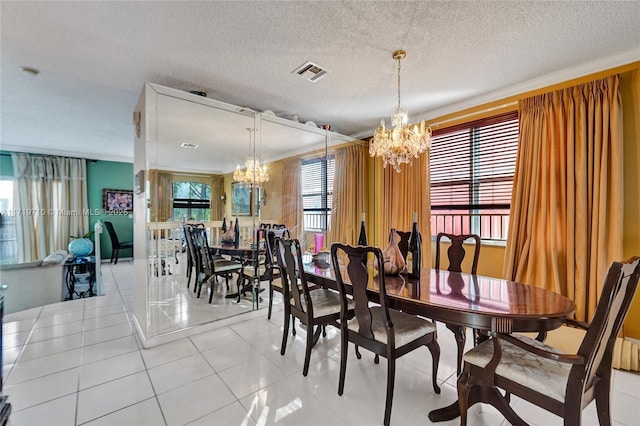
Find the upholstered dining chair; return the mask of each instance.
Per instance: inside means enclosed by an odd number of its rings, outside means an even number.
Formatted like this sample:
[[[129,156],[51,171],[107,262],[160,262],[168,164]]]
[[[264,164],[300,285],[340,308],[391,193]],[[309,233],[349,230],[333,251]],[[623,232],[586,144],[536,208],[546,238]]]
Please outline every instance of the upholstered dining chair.
[[[467,408],[477,402],[490,403],[500,410],[512,425],[527,425],[525,421],[518,416],[509,404],[509,395],[513,394],[563,418],[566,426],[580,425],[582,409],[595,399],[600,425],[611,425],[610,402],[611,376],[613,347],[636,290],[640,273],[640,258],[636,257],[624,263],[614,262],[609,268],[599,302],[590,325],[568,320],[569,325],[577,326],[587,330],[583,340],[576,354],[565,354],[536,340],[523,336],[494,333],[491,339],[480,344],[464,355],[464,369],[458,380],[459,405],[461,414],[461,425],[467,425]],[[498,388],[505,390],[507,395],[502,395]]]
[[[432,383],[435,392],[439,394],[440,390],[436,380],[440,353],[437,337],[436,327],[431,321],[390,308],[386,292],[385,277],[382,272],[373,280],[377,282],[379,305],[373,305],[368,292],[369,273],[362,259],[371,255],[381,266],[383,262],[382,251],[376,247],[352,246],[334,243],[331,248],[331,256],[341,301],[340,327],[341,331],[341,357],[338,394],[342,396],[344,389],[348,342],[355,343],[357,359],[362,358],[357,347],[363,347],[387,359],[387,382],[384,424],[389,425],[390,421],[394,388],[396,359],[422,346],[426,346],[432,354]],[[349,320],[348,309],[347,285],[351,287],[352,299],[355,305],[355,318]],[[344,259],[347,265],[342,265],[340,259]]]
[[[295,239],[285,239],[277,238],[275,242],[277,260],[282,273],[283,292],[285,309],[284,325],[281,349],[281,355],[285,355],[290,317],[298,318],[302,324],[306,325],[307,331],[305,357],[303,369],[303,376],[307,376],[310,361],[311,351],[319,339],[321,332],[325,335],[324,330],[325,325],[333,325],[339,328],[339,320],[341,316],[341,304],[340,295],[336,292],[320,287],[310,290],[306,280],[302,272],[303,268],[302,255],[299,241]],[[349,300],[346,306],[347,312],[353,312],[353,302]]]
[[[267,319],[271,319],[274,291],[283,294],[284,292],[282,282],[279,278],[281,277],[281,271],[276,256],[276,243],[275,245],[276,238],[290,238],[290,231],[286,228],[282,228],[278,229],[268,229],[266,236],[266,259],[267,269],[269,276],[269,297],[268,314]]]
[[[481,242],[480,237],[475,234],[460,234],[438,233],[436,239],[436,247],[435,268],[440,270],[441,262],[441,241],[444,237],[449,240],[451,244],[447,250],[448,264],[447,271],[462,272],[462,266],[466,253],[463,243],[469,240],[475,240],[474,252],[470,274],[475,275],[477,271],[477,266],[480,252]],[[457,344],[457,374],[460,374],[462,366],[462,360],[466,338],[466,328],[452,324],[446,324],[446,326],[454,334]],[[479,338],[478,332],[474,331],[474,341]]]
[[[229,280],[234,272],[240,274],[243,267],[243,264],[234,260],[220,259],[214,259],[211,253],[205,228],[192,226],[188,225],[188,230],[193,247],[198,253],[196,260],[199,262],[196,268],[196,274],[197,298],[200,297],[203,284],[212,278],[219,276],[224,277],[228,291],[229,288]],[[214,290],[214,282],[210,280],[210,287],[209,303],[212,302]],[[239,284],[240,278],[237,279]]]
[[[112,249],[112,253],[110,263],[117,264],[119,256],[119,250],[124,249],[129,249],[133,250],[133,241],[121,242],[118,237],[113,225],[111,221],[104,221],[104,224],[107,229],[111,241]]]
[[[196,271],[196,275],[198,270],[198,265],[200,264],[199,257],[199,252],[195,248],[194,243],[192,237],[192,229],[199,227],[204,228],[204,224],[200,223],[194,223],[190,224],[182,224],[183,236],[186,245],[187,261],[186,270],[187,284],[187,288],[189,288],[194,268]],[[194,293],[197,289],[197,284],[194,284]]]

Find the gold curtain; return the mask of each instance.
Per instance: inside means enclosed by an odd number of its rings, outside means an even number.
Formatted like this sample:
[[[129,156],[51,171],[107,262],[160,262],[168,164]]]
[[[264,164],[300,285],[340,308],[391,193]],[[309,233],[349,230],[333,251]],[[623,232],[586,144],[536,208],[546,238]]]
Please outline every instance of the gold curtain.
[[[165,172],[158,170],[149,170],[149,174],[150,188],[152,188],[152,192],[150,194],[150,218],[151,222],[163,222],[171,220],[172,212],[172,176],[170,172]]]
[[[289,228],[292,238],[301,238],[303,235],[303,212],[301,182],[301,162],[300,158],[296,157],[285,161],[283,173],[282,202],[282,222]]]
[[[422,247],[422,263],[424,268],[431,268],[431,243],[430,188],[429,151],[427,151],[409,165],[403,165],[402,171],[398,173],[391,167],[383,168],[381,159],[376,161],[376,175],[382,178],[376,180],[376,186],[381,185],[382,193],[376,204],[376,209],[379,213],[378,222],[382,227],[378,229],[378,244],[383,248],[387,246],[389,232],[392,227],[402,231],[410,231],[413,221],[413,213],[418,212],[418,227],[423,238]]]
[[[361,213],[366,213],[366,197],[368,193],[366,182],[366,155],[368,151],[367,147],[356,144],[352,144],[335,150],[336,163],[333,190],[333,209],[331,213],[331,226],[328,232],[327,248],[334,242],[340,242],[348,244],[356,244],[359,232],[361,219]]]
[[[622,108],[618,75],[585,84],[530,98],[520,101],[520,141],[510,215],[511,220],[505,256],[503,277],[542,287],[565,295],[576,303],[576,319],[585,321],[591,318],[600,295],[608,266],[614,260],[622,260],[623,224],[623,141]]]

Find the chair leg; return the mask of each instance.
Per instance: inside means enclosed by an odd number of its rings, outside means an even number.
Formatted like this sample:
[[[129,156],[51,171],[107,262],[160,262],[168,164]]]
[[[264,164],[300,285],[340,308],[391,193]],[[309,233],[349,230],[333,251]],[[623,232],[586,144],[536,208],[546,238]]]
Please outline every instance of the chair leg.
[[[112,248],[112,252],[111,256],[110,263],[113,263],[115,253],[115,249]]]
[[[362,356],[359,350],[359,348],[356,344],[355,346],[355,352],[357,359],[361,359]],[[375,363],[375,358],[374,361]]]
[[[314,340],[313,324],[307,324],[307,333],[306,344],[305,357],[303,369],[303,376],[307,377],[309,366],[312,347],[314,346]],[[319,324],[317,327],[321,327]]]
[[[427,345],[427,347],[431,353],[432,357],[432,383],[434,390],[435,394],[440,394],[441,390],[437,383],[437,375],[439,363],[440,353],[440,348],[436,340]]]
[[[341,352],[340,367],[339,380],[338,395],[343,396],[346,371],[347,357],[348,342],[347,335],[347,330],[341,328]]]
[[[286,350],[286,345],[288,336],[289,324],[291,315],[290,314],[287,308],[285,306],[284,315],[284,325],[282,341],[281,348],[281,352],[280,350],[281,355],[284,355]]]
[[[207,303],[211,304],[213,296],[214,290],[214,285],[215,279],[212,277],[209,282],[210,282],[210,291],[209,302]]]
[[[394,389],[395,377],[395,358],[392,356],[388,356],[387,387],[385,409],[384,421],[384,425],[387,426],[390,424],[390,419],[392,407]]]
[[[114,264],[117,264],[118,263],[119,253],[119,249],[115,249],[115,260]]]
[[[272,319],[271,318],[272,310],[272,305],[274,293],[273,287],[271,281],[269,284],[269,295],[268,314],[268,320]]]

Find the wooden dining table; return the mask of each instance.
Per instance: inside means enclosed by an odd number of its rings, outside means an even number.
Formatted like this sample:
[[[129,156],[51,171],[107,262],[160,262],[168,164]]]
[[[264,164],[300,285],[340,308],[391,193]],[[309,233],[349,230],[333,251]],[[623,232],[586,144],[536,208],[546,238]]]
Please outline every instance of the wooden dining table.
[[[536,332],[542,340],[546,332],[558,328],[575,311],[575,304],[565,296],[540,288],[518,282],[496,278],[442,270],[428,269],[423,271],[419,279],[410,279],[405,275],[385,276],[386,290],[391,307],[405,312],[430,318],[454,326],[458,326],[463,332],[455,334],[459,352],[464,349],[464,328],[469,327],[489,333]],[[307,281],[329,288],[337,289],[337,284],[332,267],[320,268],[311,263],[305,265],[304,274]],[[432,411],[429,415],[430,420],[435,422],[449,420],[459,416],[458,401],[447,407]],[[375,299],[378,292],[378,277],[372,272],[368,286],[370,294]]]
[[[249,266],[253,266],[255,275],[259,267],[257,260],[259,255],[263,255],[266,249],[262,245],[258,248],[252,245],[241,245],[237,246],[234,244],[222,244],[218,245],[214,245],[209,248],[212,255],[226,255],[239,260],[243,263],[244,267]],[[244,280],[239,279],[237,293],[226,294],[225,298],[237,298],[239,303],[242,294],[247,291],[251,291],[252,297],[252,305],[258,310],[260,298],[258,294],[265,290],[259,288],[254,290],[251,285],[253,280],[248,279]],[[240,280],[243,284],[241,289]],[[248,284],[244,284],[246,280]]]

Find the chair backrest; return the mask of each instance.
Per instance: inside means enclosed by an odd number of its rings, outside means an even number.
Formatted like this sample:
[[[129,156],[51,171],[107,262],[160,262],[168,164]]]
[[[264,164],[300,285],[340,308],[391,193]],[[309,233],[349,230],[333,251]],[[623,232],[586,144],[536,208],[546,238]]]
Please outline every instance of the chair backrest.
[[[185,241],[187,246],[187,254],[190,260],[193,265],[200,265],[199,253],[195,246],[193,234],[195,229],[200,228],[204,229],[204,224],[199,223],[197,224],[186,224],[182,225],[184,236]]]
[[[398,242],[398,246],[401,253],[406,260],[408,252],[408,246],[411,233],[410,231],[397,231],[396,229],[396,234],[400,237],[400,241]],[[394,233],[390,231],[389,238],[389,242],[393,234]],[[422,237],[419,231],[419,241],[422,242]]]
[[[436,240],[436,251],[435,268],[440,270],[440,247],[441,239],[444,237],[448,238],[451,242],[451,244],[447,251],[449,262],[448,271],[462,272],[461,266],[466,254],[463,244],[466,240],[472,239],[475,240],[474,256],[472,266],[470,273],[475,275],[477,271],[477,266],[481,244],[479,235],[473,234],[460,234],[462,235],[443,233],[438,233]]]
[[[624,263],[613,262],[608,271],[599,302],[586,334],[578,350],[578,354],[585,358],[585,365],[573,365],[566,389],[578,389],[587,390],[592,386],[596,377],[602,377],[609,374],[612,367],[612,354],[616,338],[627,314],[637,288],[640,272],[640,257],[635,257]],[[567,398],[576,398],[568,392]],[[582,393],[578,393],[578,399]]]
[[[114,228],[112,222],[108,221],[104,221],[103,223],[107,229],[110,239],[111,239],[112,247],[117,248],[119,245],[119,240],[116,233]]]
[[[383,258],[381,250],[377,247],[365,246],[352,246],[336,243],[331,245],[331,258],[341,300],[341,323],[346,328],[347,320],[347,295],[346,284],[350,285],[352,289],[351,295],[355,306],[355,314],[359,328],[358,334],[374,341],[372,314],[370,307],[370,300],[366,290],[369,282],[369,276],[366,264],[363,259],[372,256],[379,265],[383,265]],[[389,314],[384,273],[379,273],[374,280],[377,284],[379,295],[377,302],[382,308],[384,326],[387,332],[388,344],[393,345],[395,341],[393,325]],[[344,259],[346,254],[346,265],[341,265],[340,258]]]
[[[188,225],[189,229],[189,233],[193,250],[196,255],[193,258],[196,265],[200,266],[200,271],[209,276],[215,273],[214,263],[210,251],[206,229],[200,226],[194,226]]]
[[[304,313],[307,313],[313,316],[313,308],[311,302],[308,285],[304,277],[303,270],[302,255],[299,241],[296,239],[286,239],[277,237],[275,240],[277,261],[280,269],[282,271],[281,276],[283,290],[283,296],[285,301],[293,299],[292,307]]]

